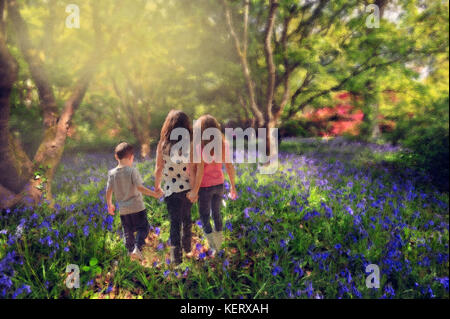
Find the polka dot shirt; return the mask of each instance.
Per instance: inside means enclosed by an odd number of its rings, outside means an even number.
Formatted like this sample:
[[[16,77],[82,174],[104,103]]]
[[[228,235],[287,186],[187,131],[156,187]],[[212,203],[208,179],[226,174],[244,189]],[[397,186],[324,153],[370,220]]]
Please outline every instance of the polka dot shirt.
[[[168,155],[163,155],[164,162],[163,173],[163,186],[162,188],[166,197],[170,196],[173,193],[184,192],[182,191],[190,190],[189,176],[188,171],[188,165],[187,160],[183,160],[183,158],[178,159],[174,163]]]

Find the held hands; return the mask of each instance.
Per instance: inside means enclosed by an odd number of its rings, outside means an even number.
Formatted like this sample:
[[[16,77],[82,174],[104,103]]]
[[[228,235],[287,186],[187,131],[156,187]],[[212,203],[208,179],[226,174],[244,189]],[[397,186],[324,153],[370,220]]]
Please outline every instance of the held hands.
[[[163,197],[164,193],[160,187],[156,188],[155,187],[154,196],[157,200],[158,199],[162,197]]]
[[[115,205],[112,204],[108,204],[108,214],[112,216],[116,215],[115,214],[114,211],[115,213]]]
[[[193,203],[195,203],[198,199],[198,193],[194,193],[193,191],[189,191],[186,195],[187,198]],[[235,200],[237,199],[237,192],[235,188],[232,188],[228,196],[230,199]]]
[[[194,193],[193,191],[189,191],[186,195],[186,197],[192,202],[190,203],[195,203],[198,199],[198,193]]]

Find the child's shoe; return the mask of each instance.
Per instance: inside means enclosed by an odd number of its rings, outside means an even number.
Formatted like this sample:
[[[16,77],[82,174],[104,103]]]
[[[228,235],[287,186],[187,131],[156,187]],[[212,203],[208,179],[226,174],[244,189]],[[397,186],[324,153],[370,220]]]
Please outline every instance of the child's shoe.
[[[215,239],[214,232],[212,232],[208,234],[205,234],[206,239],[207,237],[208,244],[211,250],[217,250]]]
[[[194,256],[195,255],[191,252],[187,253],[185,253],[185,257],[188,259],[192,259]]]
[[[133,252],[130,253],[130,258],[132,259],[136,259],[140,261],[144,260],[143,259],[143,256],[141,251],[140,251],[136,246],[133,251]]]
[[[216,255],[217,251],[216,250],[211,248],[209,252],[209,257],[214,258]]]
[[[209,247],[211,251],[210,256],[213,257],[215,256],[217,249],[215,241],[214,231],[210,233],[205,235],[207,239]]]

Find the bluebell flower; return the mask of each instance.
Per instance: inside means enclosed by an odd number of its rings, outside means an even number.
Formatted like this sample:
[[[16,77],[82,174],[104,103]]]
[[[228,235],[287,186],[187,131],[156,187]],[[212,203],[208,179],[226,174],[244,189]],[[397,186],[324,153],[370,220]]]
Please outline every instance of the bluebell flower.
[[[23,293],[25,293],[25,295],[27,295],[31,293],[31,289],[29,285],[26,285],[24,284],[16,290],[13,295],[12,298],[15,299],[20,295]]]
[[[449,277],[444,277],[440,278],[436,278],[436,279],[439,283],[443,285],[447,292],[449,292]]]
[[[308,284],[308,285],[305,291],[309,299],[310,298],[313,296],[314,291],[313,286],[311,280]]]
[[[249,208],[245,208],[244,211],[244,217],[248,219],[249,217],[250,219],[249,212]]]
[[[226,271],[227,267],[228,269],[229,263],[228,259],[225,259],[224,263],[223,261],[223,266],[222,267],[224,271]]]
[[[107,287],[107,288],[105,292],[107,294],[108,294],[112,291],[113,287],[111,284]]]
[[[346,206],[345,208],[347,212],[351,215],[353,215],[353,213],[354,213],[352,208],[350,206]]]
[[[85,237],[89,236],[89,225],[85,225],[83,228],[83,232],[84,236],[87,236]]]
[[[272,275],[275,276],[276,276],[280,273],[282,272],[282,268],[274,263],[273,264]]]

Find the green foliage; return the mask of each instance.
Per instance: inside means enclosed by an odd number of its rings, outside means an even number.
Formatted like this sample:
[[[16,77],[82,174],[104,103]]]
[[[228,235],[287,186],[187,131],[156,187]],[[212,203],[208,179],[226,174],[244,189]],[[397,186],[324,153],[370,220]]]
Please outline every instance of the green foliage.
[[[289,120],[283,121],[283,122],[279,127],[279,134],[283,134],[283,137],[287,136],[306,137],[312,136],[311,132],[307,130],[308,125],[307,121],[305,121],[300,119],[298,120]]]
[[[448,97],[436,102],[432,105],[426,108],[424,113],[406,120],[399,121],[397,129],[391,134],[387,135],[388,138],[403,145],[406,149],[398,158],[399,165],[406,165],[431,175],[436,185],[448,191],[449,187],[448,181],[449,177],[449,115],[448,111],[449,105]]]

